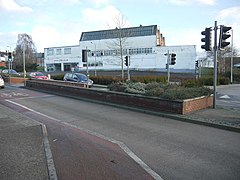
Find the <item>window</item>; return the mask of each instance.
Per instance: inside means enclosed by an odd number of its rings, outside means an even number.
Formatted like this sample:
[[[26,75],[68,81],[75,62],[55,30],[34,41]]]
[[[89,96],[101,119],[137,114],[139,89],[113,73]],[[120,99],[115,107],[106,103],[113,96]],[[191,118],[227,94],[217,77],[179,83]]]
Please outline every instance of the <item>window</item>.
[[[56,49],[56,55],[61,55],[62,53],[62,51],[61,53],[62,49]]]
[[[47,49],[47,55],[49,56],[54,54],[54,50],[51,48],[49,49]]]
[[[64,54],[71,54],[71,48],[64,48]]]

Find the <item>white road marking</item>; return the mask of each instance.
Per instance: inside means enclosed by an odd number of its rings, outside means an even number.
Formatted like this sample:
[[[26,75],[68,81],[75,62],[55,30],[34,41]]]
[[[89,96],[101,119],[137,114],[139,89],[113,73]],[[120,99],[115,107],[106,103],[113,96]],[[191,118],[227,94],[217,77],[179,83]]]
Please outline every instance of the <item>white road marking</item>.
[[[45,153],[47,161],[48,169],[49,179],[52,180],[58,180],[57,175],[55,167],[52,153],[50,147],[48,139],[47,130],[45,125],[41,123],[42,127],[42,130],[44,138],[44,145]]]
[[[40,112],[36,111],[18,103],[14,102],[10,100],[5,100],[8,102],[14,104],[23,108],[30,111],[35,113],[53,120],[68,126],[76,128],[83,131],[87,133],[98,137],[111,142],[118,145],[122,150],[126,153],[137,163],[147,172],[155,179],[158,180],[163,180],[163,178],[154,171],[145,163],[133,152],[126,146],[123,142],[115,140],[111,138],[105,136],[99,133],[94,132],[87,129],[84,129],[75,125],[73,125],[69,123],[65,122],[50,116],[44,114]]]
[[[224,95],[219,97],[222,99],[229,99],[231,98],[227,95]]]

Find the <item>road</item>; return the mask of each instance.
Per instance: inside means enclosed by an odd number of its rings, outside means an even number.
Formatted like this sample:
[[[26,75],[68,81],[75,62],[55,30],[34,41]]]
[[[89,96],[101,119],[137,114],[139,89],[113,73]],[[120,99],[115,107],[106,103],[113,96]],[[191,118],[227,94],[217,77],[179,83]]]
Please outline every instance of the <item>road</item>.
[[[222,106],[224,106],[226,108],[232,108],[230,109],[240,110],[240,94],[239,92],[240,88],[240,84],[235,84],[231,85],[219,86],[217,88],[217,105]]]
[[[189,123],[182,122],[165,118],[113,107],[57,96],[40,93],[28,90],[24,90],[7,86],[1,93],[1,100],[7,99],[14,103],[27,107],[40,113],[57,122],[78,127],[87,132],[89,131],[117,141],[122,142],[144,162],[154,171],[164,179],[240,179],[240,174],[239,168],[240,166],[240,134],[233,132],[218,129]]]

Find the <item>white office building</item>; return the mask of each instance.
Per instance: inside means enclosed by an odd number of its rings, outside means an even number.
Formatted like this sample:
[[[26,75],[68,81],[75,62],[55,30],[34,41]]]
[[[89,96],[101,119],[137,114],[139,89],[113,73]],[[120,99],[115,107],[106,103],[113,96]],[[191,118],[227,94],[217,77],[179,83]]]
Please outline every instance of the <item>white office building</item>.
[[[44,48],[44,60],[46,71],[70,71],[72,68],[106,70],[121,70],[123,65],[124,70],[128,67],[123,63],[126,56],[130,56],[130,69],[143,70],[154,70],[165,69],[167,61],[166,53],[176,53],[176,64],[169,67],[172,69],[194,69],[196,58],[196,49],[195,45],[173,46],[165,46],[165,39],[160,32],[156,25],[152,25],[148,26],[143,26],[119,29],[102,30],[98,31],[83,32],[80,38],[79,45],[73,46],[54,47]],[[83,50],[87,50],[87,63],[83,56]]]

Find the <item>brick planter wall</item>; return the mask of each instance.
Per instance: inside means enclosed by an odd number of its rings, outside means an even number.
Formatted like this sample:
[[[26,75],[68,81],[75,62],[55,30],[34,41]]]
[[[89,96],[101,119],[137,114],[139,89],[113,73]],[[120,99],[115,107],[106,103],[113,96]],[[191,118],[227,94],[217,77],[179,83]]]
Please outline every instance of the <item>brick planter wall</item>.
[[[212,107],[213,103],[213,96],[210,96],[206,97],[205,96],[201,97],[192,99],[188,99],[183,101],[183,110],[182,114],[184,114],[194,111],[206,108],[207,107]]]
[[[10,77],[10,83],[9,81],[9,77],[4,77],[5,82],[13,84],[22,83],[24,83],[24,78],[20,77]],[[28,80],[28,78],[25,79]]]
[[[79,98],[77,97],[83,98],[106,102],[116,104],[127,106],[131,107],[144,109],[159,112],[167,112],[171,113],[184,114],[197,110],[212,106],[212,97],[204,97],[187,100],[172,101],[155,97],[151,97],[131,94],[124,93],[118,92],[106,91],[90,89],[85,88],[76,86],[76,82],[73,87],[68,83],[54,81],[50,81],[28,80],[26,83],[26,87],[31,89],[42,90],[50,92],[61,95],[69,96]]]

